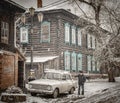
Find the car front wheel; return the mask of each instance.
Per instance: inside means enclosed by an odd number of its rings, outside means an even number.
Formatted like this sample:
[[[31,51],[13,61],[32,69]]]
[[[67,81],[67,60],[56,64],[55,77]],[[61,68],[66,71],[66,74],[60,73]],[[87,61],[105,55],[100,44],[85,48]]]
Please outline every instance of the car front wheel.
[[[69,92],[69,94],[73,94],[75,89],[72,87]]]
[[[53,98],[57,98],[59,94],[59,90],[57,89],[55,89],[53,93]]]
[[[32,93],[31,91],[31,96],[36,96],[36,93]]]

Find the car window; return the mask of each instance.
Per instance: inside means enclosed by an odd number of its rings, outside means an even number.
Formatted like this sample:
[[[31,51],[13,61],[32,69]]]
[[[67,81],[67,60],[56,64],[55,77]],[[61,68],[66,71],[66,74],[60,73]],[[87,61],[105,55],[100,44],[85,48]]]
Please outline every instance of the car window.
[[[50,79],[53,80],[51,79],[56,80],[60,80],[61,78],[61,74],[57,73],[48,72],[46,73],[42,76],[42,79]]]
[[[62,75],[62,80],[66,80],[66,75]]]
[[[71,80],[71,76],[70,75],[66,75],[66,79],[69,80]]]

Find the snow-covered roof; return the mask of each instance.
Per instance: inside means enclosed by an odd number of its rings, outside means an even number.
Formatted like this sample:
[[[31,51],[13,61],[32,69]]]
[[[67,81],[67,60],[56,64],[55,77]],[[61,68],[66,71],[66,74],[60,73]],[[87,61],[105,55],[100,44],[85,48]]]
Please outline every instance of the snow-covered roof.
[[[58,69],[45,69],[45,72],[53,72],[51,73],[55,72],[54,73],[67,74],[71,72],[67,71]]]
[[[38,56],[34,56],[33,58],[33,62],[36,63],[41,63],[46,62],[50,60],[52,60],[59,57],[60,56],[48,56],[42,57]],[[31,57],[26,57],[26,62],[29,63],[31,62]]]

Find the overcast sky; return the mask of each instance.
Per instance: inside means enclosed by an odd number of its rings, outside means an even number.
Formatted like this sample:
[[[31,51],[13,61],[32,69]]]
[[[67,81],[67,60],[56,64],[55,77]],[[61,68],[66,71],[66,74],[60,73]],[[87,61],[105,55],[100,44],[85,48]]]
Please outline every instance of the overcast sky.
[[[59,7],[60,8],[71,8],[69,7],[68,7],[68,3],[64,1],[67,1],[65,0],[43,0],[43,8],[46,9],[52,9],[53,8],[54,9]],[[25,7],[26,8],[28,8],[33,7],[37,9],[37,0],[11,0]]]
[[[75,8],[78,6],[74,4],[75,5],[69,5],[67,1],[66,3],[66,0],[42,0],[43,2],[43,7],[38,9],[37,6],[37,0],[11,0],[25,7],[26,8],[34,7],[36,10],[37,11],[38,10],[42,10],[57,9],[62,8],[68,10],[66,9],[70,9],[72,13],[77,14],[75,15],[80,15],[80,11],[81,12],[79,8]],[[84,10],[86,8],[84,5]]]

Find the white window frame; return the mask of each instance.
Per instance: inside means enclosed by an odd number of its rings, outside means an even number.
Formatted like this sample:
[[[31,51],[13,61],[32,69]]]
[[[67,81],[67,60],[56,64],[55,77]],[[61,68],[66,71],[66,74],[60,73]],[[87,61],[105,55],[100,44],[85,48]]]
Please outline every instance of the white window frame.
[[[26,27],[21,27],[20,30],[20,42],[23,43],[28,43],[28,28]]]
[[[65,58],[64,56],[65,62],[64,61],[65,64],[65,69],[66,71],[70,71],[70,53],[68,52],[63,53],[65,54]]]
[[[87,56],[87,66],[88,70],[87,68],[88,72],[91,72],[92,71],[91,66],[92,68],[91,61],[91,56],[89,56],[91,55]]]
[[[41,25],[41,32],[40,36],[41,34],[41,38],[40,42],[50,42],[50,22],[46,21],[44,21]],[[44,37],[47,36],[47,38]],[[47,29],[47,30],[46,31],[46,29]]]
[[[4,43],[8,44],[9,36],[9,23],[5,22],[2,21],[1,24],[1,42]]]
[[[72,26],[72,44],[76,44],[76,30],[75,26]]]
[[[70,42],[70,26],[67,22],[65,25],[65,42]]]

